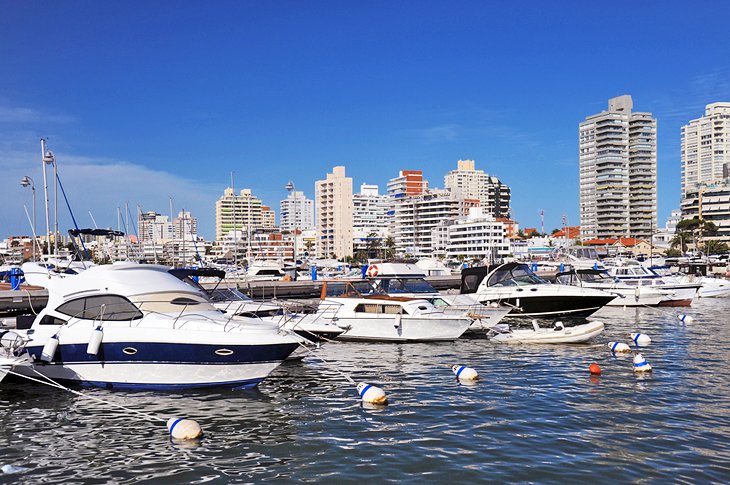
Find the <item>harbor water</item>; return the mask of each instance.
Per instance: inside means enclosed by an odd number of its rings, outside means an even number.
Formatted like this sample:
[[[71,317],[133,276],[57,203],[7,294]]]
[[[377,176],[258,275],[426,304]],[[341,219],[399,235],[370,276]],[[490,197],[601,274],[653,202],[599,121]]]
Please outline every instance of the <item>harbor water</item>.
[[[164,422],[152,422],[69,393],[30,383],[6,382],[0,385],[0,483],[235,483],[260,482],[375,483],[388,480],[406,483],[531,482],[543,483],[572,482],[727,483],[730,479],[730,361],[730,298],[698,300],[688,309],[604,308],[592,318],[606,323],[605,334],[586,345],[497,345],[481,338],[430,344],[381,344],[331,343],[317,352],[327,363],[311,356],[282,366],[256,390],[244,391],[223,389],[175,393],[86,390],[91,395],[155,415],[189,417],[201,423],[206,436],[196,445],[182,446],[170,442]],[[655,370],[651,375],[634,376],[631,355],[613,357],[604,343],[613,340],[629,342],[628,332],[648,333],[653,343],[641,351]],[[377,409],[364,409],[353,386],[340,373],[383,387],[391,405]],[[482,378],[473,385],[459,385],[450,369],[453,363],[476,368]],[[587,366],[595,362],[603,369],[601,377],[590,377]],[[686,311],[696,322],[684,325],[676,316]]]

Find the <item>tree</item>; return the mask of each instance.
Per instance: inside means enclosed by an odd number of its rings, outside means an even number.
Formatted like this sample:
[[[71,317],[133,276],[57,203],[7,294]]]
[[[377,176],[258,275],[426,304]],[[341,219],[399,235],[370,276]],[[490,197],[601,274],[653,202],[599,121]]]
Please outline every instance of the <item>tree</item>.
[[[381,249],[381,239],[378,233],[373,231],[367,235],[366,254],[366,258],[377,258],[378,254]]]
[[[728,246],[725,242],[717,240],[706,240],[704,244],[704,248],[705,254],[716,254],[728,251]]]
[[[385,241],[385,259],[393,259],[395,255],[396,247],[395,241],[393,237],[392,236],[388,236]]]

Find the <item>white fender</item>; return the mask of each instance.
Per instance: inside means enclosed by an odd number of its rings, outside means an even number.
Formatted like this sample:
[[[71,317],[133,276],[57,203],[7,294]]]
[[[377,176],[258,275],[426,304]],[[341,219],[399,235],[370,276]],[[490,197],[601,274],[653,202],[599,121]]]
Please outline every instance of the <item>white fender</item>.
[[[59,344],[59,339],[57,334],[49,338],[45,344],[42,350],[41,356],[41,360],[49,363],[52,362]]]
[[[87,347],[87,354],[89,355],[96,356],[100,348],[103,338],[103,331],[101,325],[99,325],[92,331]]]

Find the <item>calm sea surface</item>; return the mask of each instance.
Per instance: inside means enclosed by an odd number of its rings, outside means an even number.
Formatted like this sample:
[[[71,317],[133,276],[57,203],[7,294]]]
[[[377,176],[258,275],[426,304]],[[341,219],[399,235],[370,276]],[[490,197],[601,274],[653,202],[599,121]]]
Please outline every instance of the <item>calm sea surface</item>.
[[[89,394],[156,415],[189,417],[200,422],[206,434],[197,447],[181,447],[170,443],[164,423],[150,422],[64,392],[32,384],[5,383],[0,386],[0,466],[11,473],[0,473],[2,483],[214,483],[275,481],[333,483],[395,481],[406,483],[528,482],[573,482],[730,483],[730,300],[702,299],[686,310],[697,322],[685,325],[677,320],[677,309],[603,309],[593,318],[606,322],[606,331],[592,345],[506,346],[479,339],[437,344],[330,344],[319,350],[328,365],[312,357],[280,367],[258,390],[163,393],[86,390]],[[635,377],[630,356],[614,358],[603,344],[611,339],[628,341],[627,332],[649,333],[654,342],[641,352],[654,368],[652,376]],[[380,410],[363,409],[354,388],[336,370],[384,388],[392,404]],[[456,384],[448,364],[469,364],[480,372],[481,380],[473,387]],[[604,369],[601,378],[589,378],[588,365],[594,361]]]

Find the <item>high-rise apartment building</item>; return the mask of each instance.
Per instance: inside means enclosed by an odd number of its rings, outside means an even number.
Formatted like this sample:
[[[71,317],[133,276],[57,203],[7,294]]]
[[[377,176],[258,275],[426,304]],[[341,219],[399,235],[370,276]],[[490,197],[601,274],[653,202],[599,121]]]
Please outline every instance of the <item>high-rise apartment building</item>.
[[[581,239],[632,237],[648,239],[656,227],[657,178],[656,161],[656,121],[649,112],[632,112],[633,105],[631,96],[623,95],[609,100],[608,110],[588,117],[579,126],[580,204]]]
[[[287,231],[291,232],[296,229],[302,231],[315,228],[314,221],[314,203],[311,199],[307,199],[303,191],[293,191],[288,194],[286,199],[280,201],[280,227],[282,231]]]
[[[449,222],[464,214],[463,201],[459,200],[449,191],[442,189],[432,189],[417,195],[405,196],[397,199],[391,226],[391,233],[395,241],[397,254],[418,258],[444,253],[446,238],[439,237],[440,233],[446,234],[446,226]]]
[[[162,215],[153,211],[138,213],[138,222],[139,238],[140,242],[159,242],[173,239],[174,235],[174,229],[173,224],[171,224],[167,215]]]
[[[353,193],[352,178],[346,177],[344,166],[335,166],[332,173],[328,173],[325,180],[315,181],[315,202],[317,217],[317,253],[319,257],[329,257],[333,255],[339,258],[349,257],[353,256],[352,226],[353,222]]]
[[[706,105],[705,116],[691,121],[682,127],[681,136],[681,160],[682,164],[681,179],[682,198],[686,197],[688,193],[695,193],[701,184],[708,184],[717,183],[730,176],[730,103],[723,102]]]
[[[390,198],[386,195],[379,194],[379,186],[362,183],[360,188],[360,192],[353,195],[353,236],[354,252],[365,251],[374,238],[379,241],[381,247],[383,241],[387,236],[389,219],[387,214],[390,207]]]
[[[510,217],[510,188],[504,184],[496,177],[489,175],[482,170],[476,170],[474,160],[458,160],[456,169],[447,173],[444,178],[444,186],[459,198],[469,200],[478,200],[484,213],[497,217]]]
[[[216,201],[216,239],[221,240],[227,234],[235,229],[238,230],[254,231],[259,228],[263,228],[262,201],[253,195],[250,189],[242,189],[238,195],[235,195],[233,189],[229,187],[225,189],[223,196]]]
[[[187,238],[197,238],[197,218],[193,217],[189,211],[184,210],[179,212],[177,216],[173,221],[174,238],[178,239]]]

